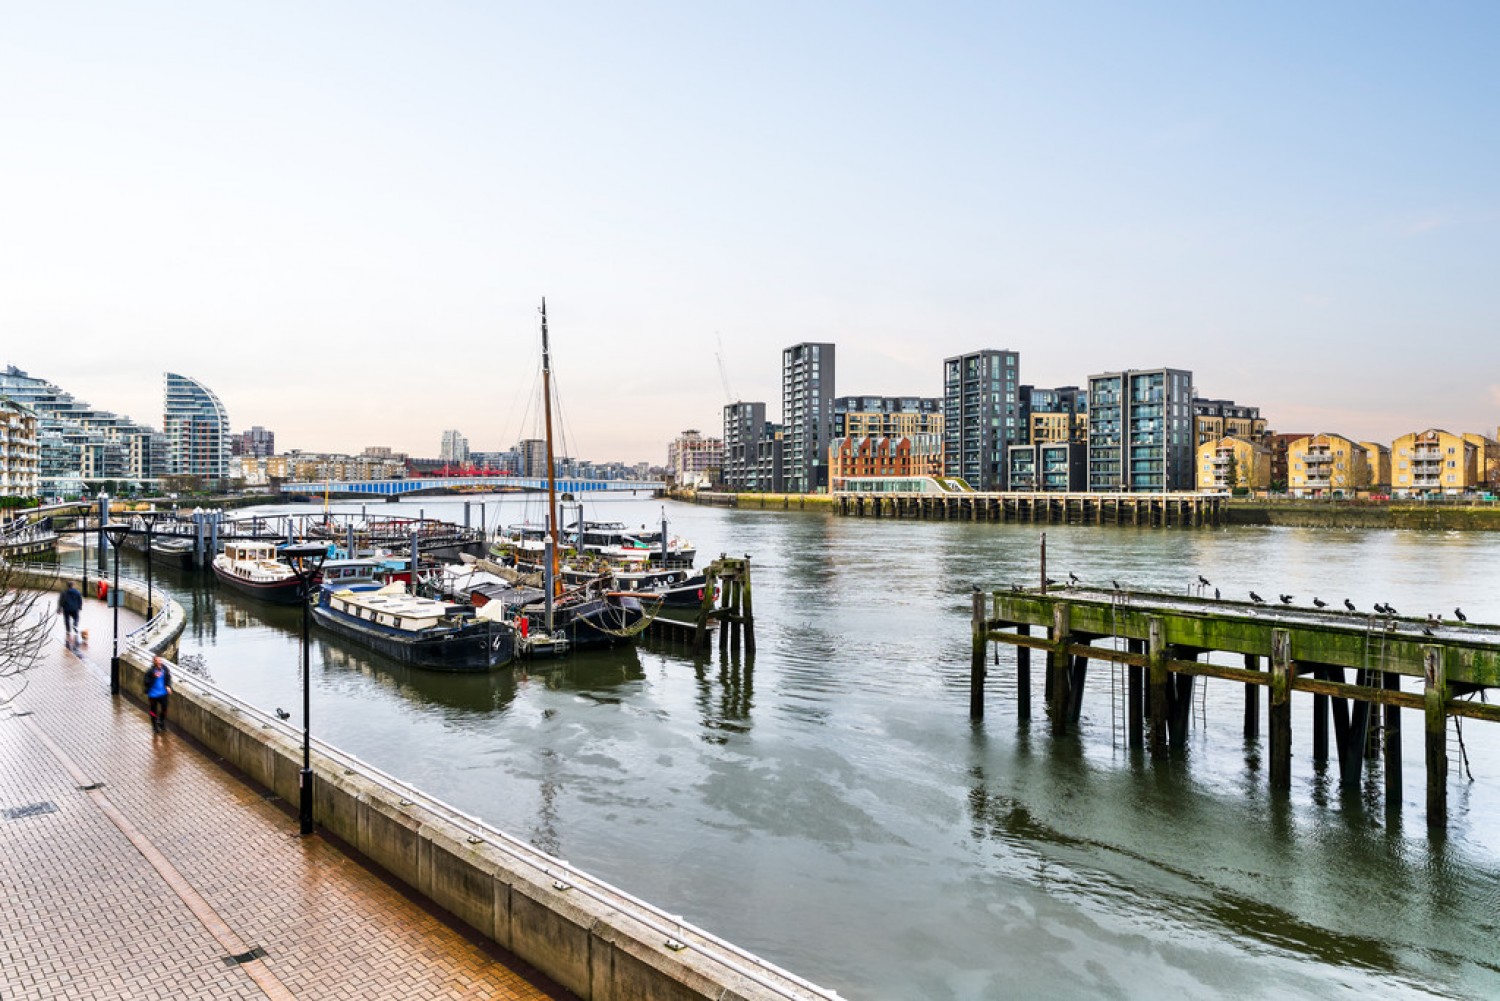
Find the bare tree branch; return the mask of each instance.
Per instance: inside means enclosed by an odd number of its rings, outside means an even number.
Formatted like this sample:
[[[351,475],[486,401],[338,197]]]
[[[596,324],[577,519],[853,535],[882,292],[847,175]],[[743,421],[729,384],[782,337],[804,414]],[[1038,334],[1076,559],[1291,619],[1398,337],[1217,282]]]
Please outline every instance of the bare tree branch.
[[[18,678],[37,664],[54,627],[54,622],[56,594],[51,590],[38,590],[38,586],[47,587],[47,581],[37,580],[34,569],[23,573],[18,565],[0,559],[0,681]],[[5,685],[9,698],[18,694],[13,685]],[[10,699],[0,699],[0,705]]]

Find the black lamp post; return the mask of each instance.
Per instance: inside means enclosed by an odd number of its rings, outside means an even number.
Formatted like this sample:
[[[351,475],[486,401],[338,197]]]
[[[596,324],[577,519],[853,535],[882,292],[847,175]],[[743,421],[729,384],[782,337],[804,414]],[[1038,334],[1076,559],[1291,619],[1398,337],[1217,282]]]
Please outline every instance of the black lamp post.
[[[113,620],[113,647],[110,676],[110,689],[112,695],[120,695],[121,678],[118,641],[120,596],[119,591],[119,549],[130,532],[128,523],[111,523],[105,525],[103,529],[114,552],[114,582],[110,592],[109,603],[114,607]]]
[[[86,595],[88,588],[88,539],[89,533],[87,512],[79,521],[81,526],[82,544],[82,591]]]
[[[310,610],[309,587],[327,555],[327,545],[319,543],[299,543],[282,547],[281,555],[291,567],[299,582],[303,621],[301,642],[303,697],[303,767],[301,771],[299,809],[301,836],[313,834],[313,777],[310,762],[310,693],[309,634]]]
[[[146,533],[145,546],[145,554],[148,595],[146,617],[148,621],[154,616],[152,560],[152,536],[155,521],[161,516],[162,512],[150,512],[138,516],[144,524]]]

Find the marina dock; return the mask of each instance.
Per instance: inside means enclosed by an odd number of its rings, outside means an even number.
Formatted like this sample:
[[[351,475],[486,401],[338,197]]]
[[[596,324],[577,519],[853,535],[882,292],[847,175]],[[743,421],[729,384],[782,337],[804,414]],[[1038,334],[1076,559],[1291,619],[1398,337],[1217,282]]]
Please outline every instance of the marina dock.
[[[1153,759],[1166,758],[1186,743],[1195,678],[1218,678],[1244,685],[1244,734],[1247,741],[1259,738],[1262,691],[1266,693],[1271,789],[1284,794],[1291,788],[1293,693],[1311,694],[1314,763],[1327,762],[1331,719],[1342,786],[1360,785],[1367,762],[1383,758],[1387,805],[1400,803],[1402,709],[1421,711],[1424,728],[1428,825],[1439,830],[1446,825],[1450,740],[1465,719],[1500,721],[1500,707],[1481,701],[1486,690],[1500,684],[1500,627],[1384,614],[1326,610],[1119,590],[1065,588],[974,593],[970,716],[984,718],[987,665],[991,642],[1014,647],[1018,721],[1028,722],[1031,710],[1031,650],[1045,654],[1044,699],[1052,735],[1065,738],[1080,720],[1092,659],[1123,673],[1118,710],[1130,748],[1146,748]]]

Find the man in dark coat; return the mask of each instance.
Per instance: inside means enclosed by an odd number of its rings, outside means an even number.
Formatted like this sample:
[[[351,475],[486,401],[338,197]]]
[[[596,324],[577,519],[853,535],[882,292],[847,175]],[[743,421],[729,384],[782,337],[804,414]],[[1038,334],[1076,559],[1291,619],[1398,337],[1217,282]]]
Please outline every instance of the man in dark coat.
[[[67,587],[59,597],[58,608],[64,618],[65,624],[66,643],[70,649],[75,646],[78,634],[80,613],[83,605],[83,596],[74,583],[70,580]]]

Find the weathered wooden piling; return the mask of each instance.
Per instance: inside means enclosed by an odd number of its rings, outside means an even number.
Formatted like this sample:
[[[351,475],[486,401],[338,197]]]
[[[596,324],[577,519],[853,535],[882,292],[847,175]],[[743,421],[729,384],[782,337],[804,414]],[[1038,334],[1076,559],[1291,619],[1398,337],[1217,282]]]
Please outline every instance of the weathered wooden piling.
[[[753,607],[751,597],[750,557],[730,558],[722,555],[719,559],[712,561],[704,570],[705,581],[697,612],[694,645],[702,649],[709,646],[709,623],[718,623],[719,644],[721,652],[727,652],[732,646],[738,651],[742,640],[747,653],[755,650]]]
[[[1162,758],[1186,742],[1195,678],[1218,677],[1245,685],[1243,732],[1247,743],[1260,740],[1259,689],[1268,688],[1268,781],[1273,792],[1288,793],[1292,784],[1292,694],[1301,691],[1313,710],[1313,757],[1320,768],[1327,758],[1330,722],[1344,788],[1359,787],[1372,747],[1383,747],[1387,808],[1399,808],[1401,793],[1401,708],[1424,710],[1428,821],[1435,829],[1447,823],[1448,715],[1500,722],[1500,706],[1453,697],[1500,685],[1500,627],[1471,624],[1433,626],[1426,621],[1297,608],[1265,608],[1242,603],[1167,595],[1053,588],[1048,590],[998,592],[973,604],[973,685],[983,687],[986,644],[991,641],[1016,645],[1018,720],[1026,721],[1030,696],[1030,649],[1047,652],[1047,705],[1054,735],[1062,739],[1077,729],[1085,703],[1089,659],[1126,666],[1125,739],[1130,747],[1147,746],[1153,758]],[[1421,694],[1402,691],[1401,676],[1422,678]],[[1214,662],[1227,654],[1242,658],[1243,668]],[[1048,631],[1045,639],[1030,634],[1039,625]]]
[[[1270,759],[1269,779],[1273,792],[1289,793],[1291,784],[1291,693],[1292,671],[1289,632],[1278,628],[1271,633],[1271,672],[1272,678],[1268,724],[1270,743]]]
[[[1017,716],[1020,723],[1029,723],[1031,700],[1031,674],[1030,661],[1031,647],[1019,644],[1016,647],[1017,675]],[[1030,638],[1030,626],[1020,625],[1015,628],[1018,636]],[[981,610],[981,622],[984,616]]]
[[[971,684],[970,716],[972,720],[983,720],[985,711],[984,700],[985,657],[987,642],[984,609],[984,595],[976,585],[972,597],[972,624],[973,625],[970,685]]]
[[[1168,686],[1168,655],[1163,621],[1156,616],[1147,619],[1148,631],[1147,645],[1149,678],[1148,701],[1150,716],[1150,750],[1153,757],[1165,756],[1168,745],[1168,715],[1169,711]]]
[[[1260,685],[1248,682],[1244,687],[1244,714],[1243,729],[1245,741],[1253,741],[1259,739],[1259,701]],[[1259,657],[1253,654],[1246,654],[1243,659],[1246,671],[1259,671]]]
[[[1127,714],[1128,746],[1133,749],[1143,748],[1144,744],[1144,714],[1145,702],[1144,679],[1144,668],[1141,663],[1132,662],[1127,665]],[[1130,639],[1127,643],[1127,653],[1137,656],[1142,655],[1144,648],[1140,640]]]
[[[1429,827],[1442,827],[1446,825],[1447,806],[1446,785],[1448,772],[1446,715],[1444,711],[1448,684],[1444,662],[1436,646],[1423,646],[1422,655],[1425,686],[1424,701],[1426,733],[1427,813]]]
[[[1399,706],[1388,703],[1384,706],[1384,756],[1385,792],[1388,804],[1393,803],[1399,804],[1402,796],[1402,783],[1401,722]],[[1385,690],[1396,692],[1400,690],[1400,675],[1393,672],[1382,672],[1382,686]]]

